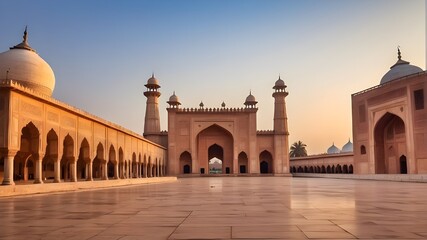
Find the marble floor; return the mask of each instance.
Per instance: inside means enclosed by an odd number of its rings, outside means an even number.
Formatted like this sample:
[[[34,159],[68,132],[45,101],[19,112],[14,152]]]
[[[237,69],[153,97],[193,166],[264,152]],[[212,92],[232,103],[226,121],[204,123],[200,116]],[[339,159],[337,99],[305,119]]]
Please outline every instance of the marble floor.
[[[0,239],[120,239],[363,239],[427,239],[427,184],[377,181],[303,178],[267,177],[204,177],[202,178],[184,178],[172,183],[154,184],[87,191],[28,196],[0,199]]]

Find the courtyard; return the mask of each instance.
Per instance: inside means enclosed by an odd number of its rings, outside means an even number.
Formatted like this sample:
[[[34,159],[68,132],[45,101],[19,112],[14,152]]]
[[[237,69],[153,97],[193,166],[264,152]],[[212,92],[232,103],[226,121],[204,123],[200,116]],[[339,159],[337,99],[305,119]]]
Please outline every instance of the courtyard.
[[[413,183],[358,180],[272,177],[203,177],[201,178],[182,178],[173,183],[152,184],[87,191],[35,195],[0,199],[0,210],[1,222],[0,239],[202,239],[385,239],[420,239],[427,238],[427,192],[425,183]]]

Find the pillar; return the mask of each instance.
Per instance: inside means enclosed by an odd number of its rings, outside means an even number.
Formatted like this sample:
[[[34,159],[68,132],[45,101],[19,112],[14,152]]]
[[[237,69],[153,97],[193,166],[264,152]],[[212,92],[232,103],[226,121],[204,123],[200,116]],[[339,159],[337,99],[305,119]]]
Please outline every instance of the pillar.
[[[36,155],[35,160],[35,175],[34,184],[39,184],[43,183],[42,176],[42,160],[39,155]]]
[[[60,159],[57,157],[56,161],[54,163],[54,183],[59,183],[60,181],[60,171],[61,173],[60,164]]]
[[[143,164],[143,177],[146,178],[148,177],[147,171],[148,167],[147,169],[147,164],[145,164],[147,163]]]
[[[114,164],[114,179],[119,179],[119,163],[117,162],[115,163]]]
[[[13,178],[14,168],[13,170],[14,162],[14,158],[16,154],[16,152],[14,151],[8,151],[4,159],[4,175],[2,185],[15,185]]]
[[[70,157],[69,161],[70,163],[70,169],[71,173],[70,180],[72,182],[77,182],[77,166],[76,161],[74,157]]]
[[[102,180],[108,180],[108,161],[105,161],[103,164],[103,173]]]
[[[87,176],[86,180],[89,181],[93,181],[92,170],[93,172],[93,165],[92,161],[89,160],[89,161],[86,166],[87,172]]]

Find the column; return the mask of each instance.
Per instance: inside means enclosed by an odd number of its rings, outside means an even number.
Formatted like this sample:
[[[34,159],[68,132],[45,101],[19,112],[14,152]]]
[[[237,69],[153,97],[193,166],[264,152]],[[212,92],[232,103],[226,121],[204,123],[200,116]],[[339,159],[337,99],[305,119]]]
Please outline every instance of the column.
[[[115,163],[114,164],[114,179],[119,179],[119,163],[117,162]]]
[[[59,183],[60,181],[60,159],[57,157],[56,161],[54,163],[54,183]]]
[[[108,180],[108,161],[104,161],[106,162],[102,164],[104,165],[103,168],[103,173],[102,180]]]
[[[35,175],[34,184],[39,184],[43,183],[42,176],[42,160],[39,155],[36,155],[34,160],[35,164]]]
[[[147,163],[143,164],[143,178],[147,178],[148,177],[147,172],[147,164],[145,164]]]
[[[74,157],[70,157],[68,161],[69,161],[70,165],[70,169],[71,173],[70,180],[72,182],[77,182],[77,171],[76,167],[77,169],[76,159],[75,161]]]
[[[13,178],[14,168],[13,170],[14,161],[14,157],[16,153],[15,151],[8,151],[7,154],[4,159],[4,173],[2,185],[15,185]]]
[[[140,164],[141,163],[137,162],[136,167],[137,169],[136,170],[137,176],[135,177],[140,178]]]
[[[87,172],[87,179],[85,180],[89,181],[93,181],[92,171],[93,165],[92,161],[90,159],[88,163],[87,164],[87,168],[86,166]]]

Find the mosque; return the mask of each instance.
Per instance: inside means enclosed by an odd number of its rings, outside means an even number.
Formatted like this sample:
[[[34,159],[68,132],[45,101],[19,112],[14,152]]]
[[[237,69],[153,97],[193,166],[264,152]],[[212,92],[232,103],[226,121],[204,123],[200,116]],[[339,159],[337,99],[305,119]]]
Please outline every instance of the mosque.
[[[206,108],[202,102],[198,108],[183,108],[175,92],[168,100],[168,131],[161,131],[159,111],[160,83],[153,74],[145,85],[146,106],[144,132],[142,136],[120,126],[52,98],[55,85],[55,75],[49,64],[45,62],[29,44],[27,30],[25,30],[22,42],[0,54],[0,180],[3,185],[13,185],[17,181],[40,183],[46,182],[83,181],[170,176],[212,176],[216,174],[235,176],[258,176],[263,174],[274,176],[289,176],[294,172],[374,174],[407,173],[416,174],[427,173],[427,113],[424,91],[427,87],[426,72],[402,59],[400,49],[398,53],[398,60],[382,78],[380,84],[352,95],[353,144],[350,140],[340,151],[333,143],[327,154],[289,160],[289,147],[286,105],[287,87],[280,77],[273,86],[274,109],[273,130],[261,131],[256,130],[258,103],[250,92],[241,108],[227,108],[224,103],[220,108]]]
[[[170,97],[168,102],[168,131],[161,131],[158,102],[161,94],[159,82],[154,75],[148,79],[144,94],[147,98],[144,131],[143,136],[122,127],[52,98],[55,85],[55,75],[51,68],[28,43],[28,34],[26,29],[21,43],[0,54],[0,179],[3,185],[13,185],[17,181],[40,183],[70,181],[69,182],[149,177],[156,177],[168,175],[207,176],[214,174],[235,175],[252,175],[267,174],[279,176],[289,176],[288,133],[285,98],[288,94],[283,80],[279,78],[274,84],[272,94],[274,101],[274,129],[270,131],[257,131],[256,126],[257,100],[250,93],[244,102],[244,107],[236,108],[226,108],[224,103],[221,108],[205,108],[202,102],[197,109],[180,107],[181,103],[175,94]],[[209,162],[214,163],[215,167],[209,166]]]

